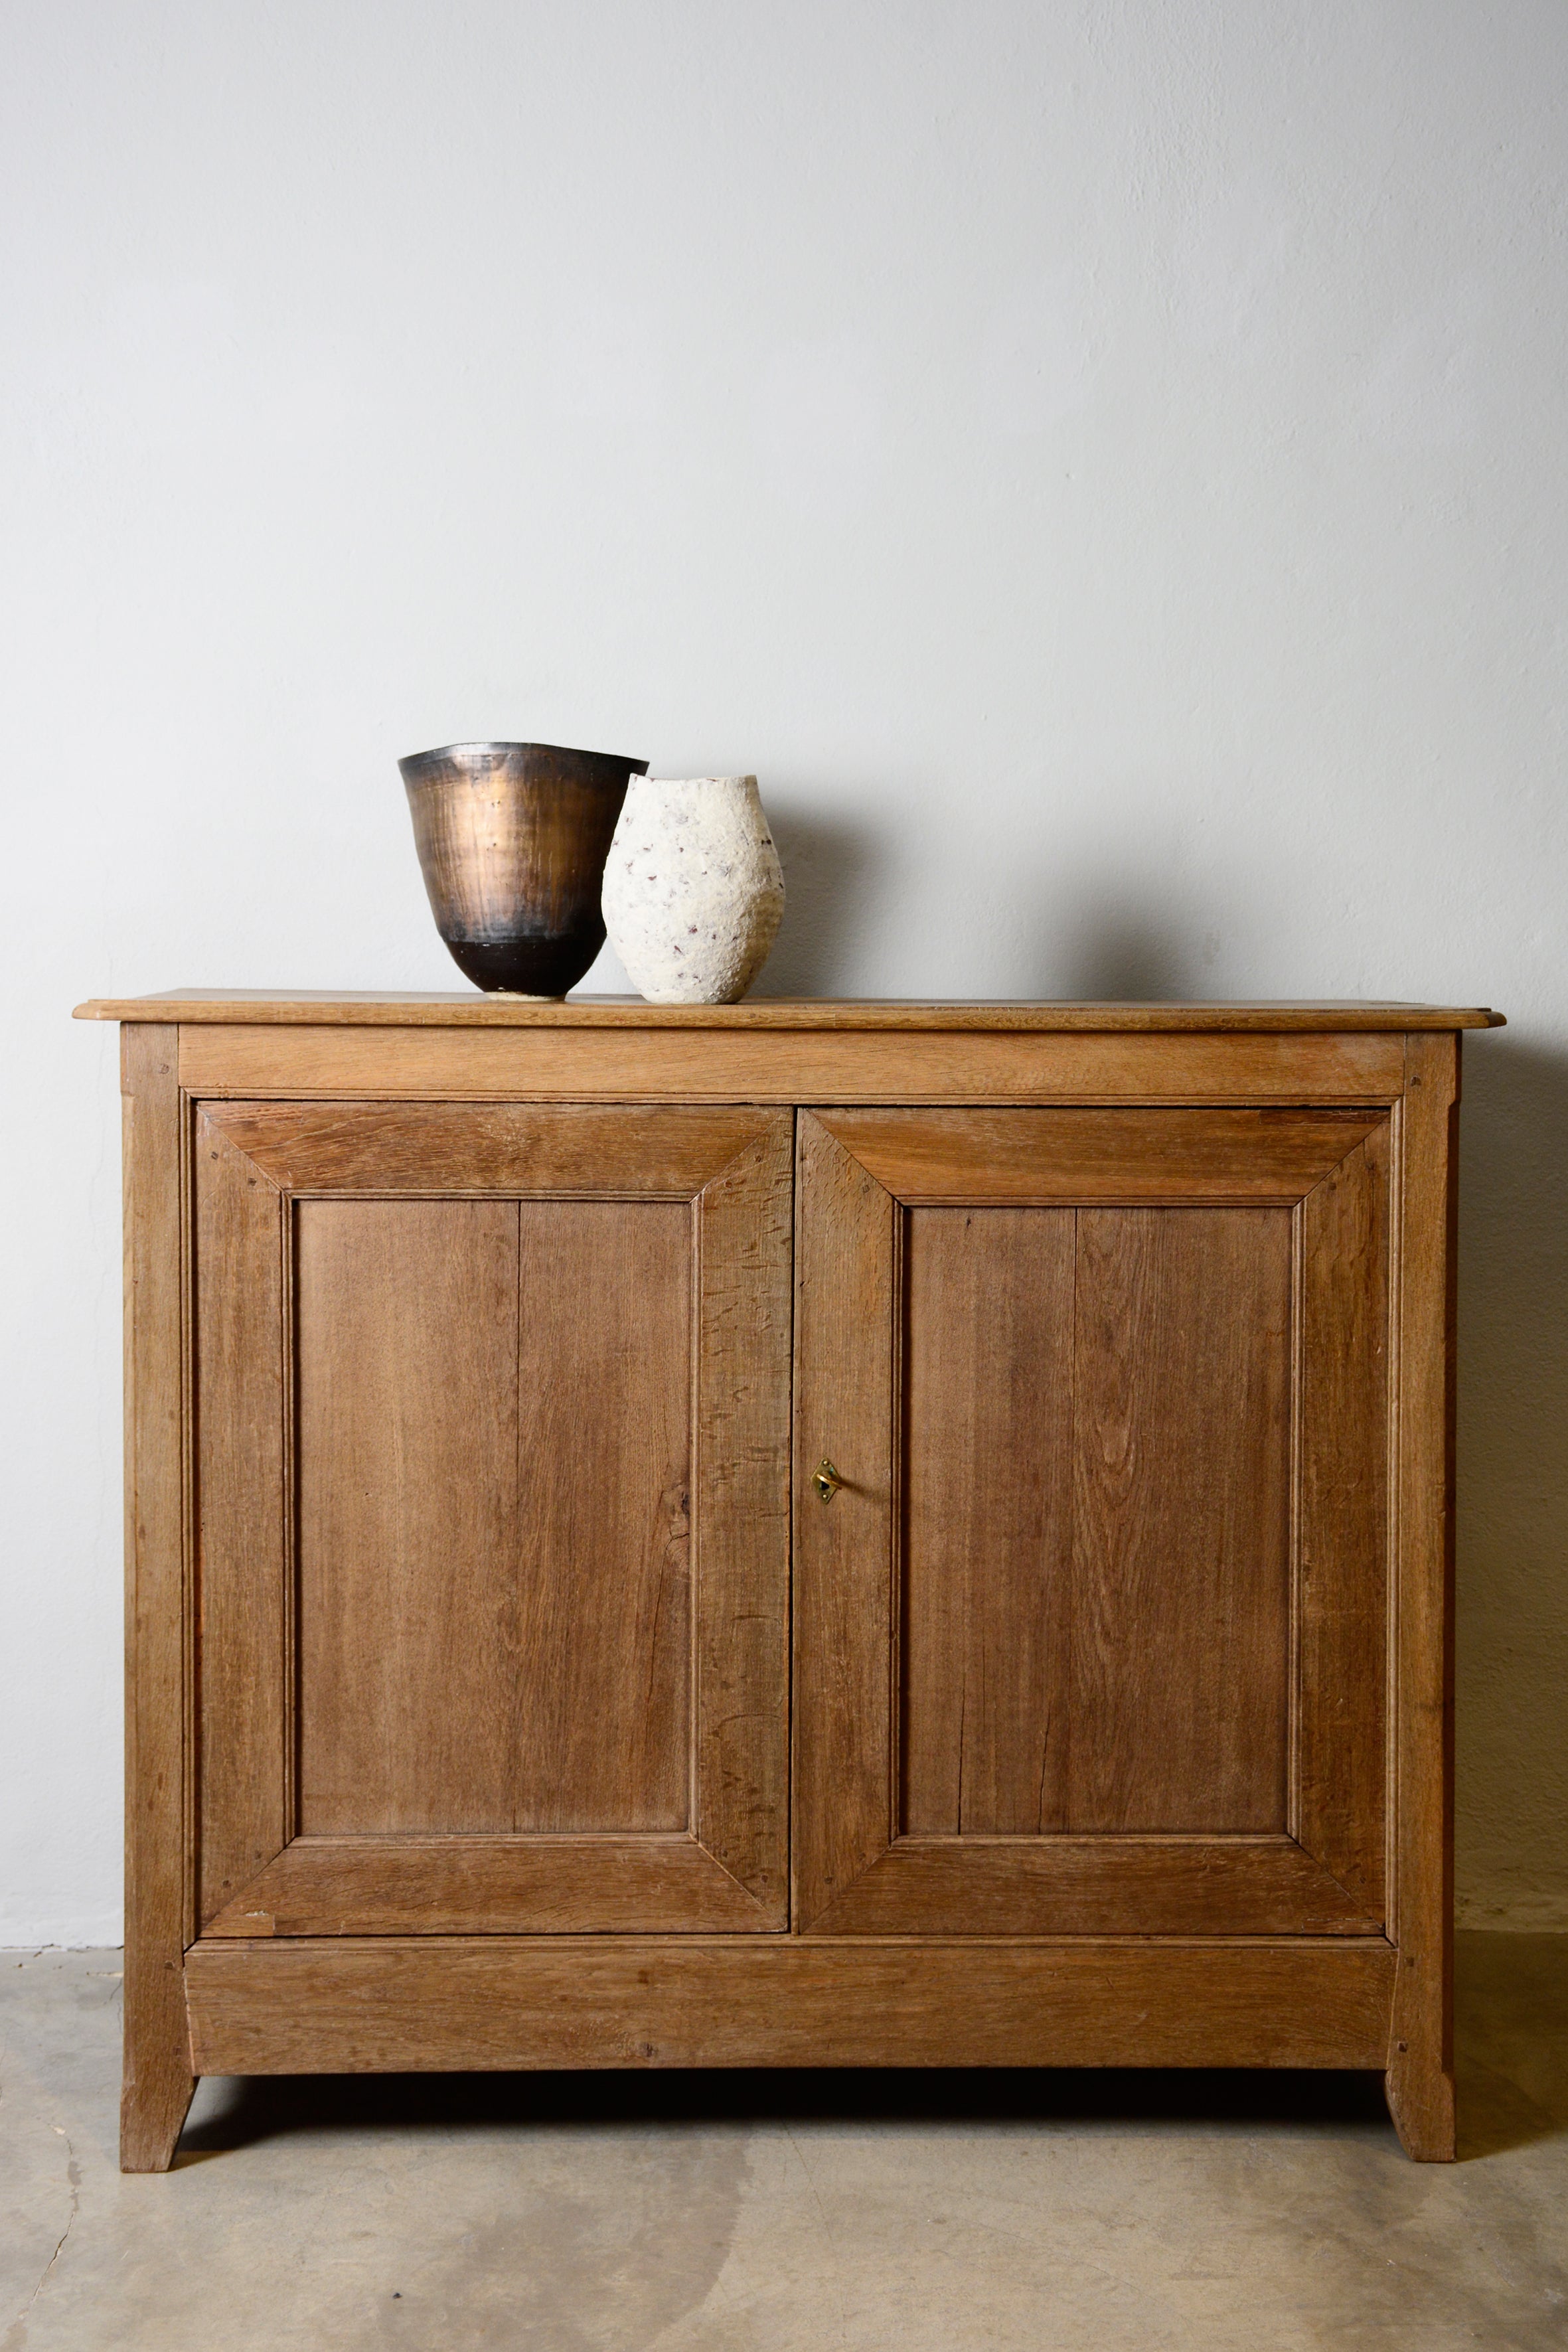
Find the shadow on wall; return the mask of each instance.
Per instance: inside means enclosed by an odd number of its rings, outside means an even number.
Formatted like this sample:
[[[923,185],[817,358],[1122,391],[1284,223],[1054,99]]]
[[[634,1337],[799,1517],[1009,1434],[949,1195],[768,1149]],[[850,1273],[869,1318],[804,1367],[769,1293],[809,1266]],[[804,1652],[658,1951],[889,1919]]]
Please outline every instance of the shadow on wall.
[[[1146,901],[1131,902],[1122,890],[1077,886],[1067,907],[1053,915],[1048,927],[1048,980],[1043,972],[1034,992],[1093,1002],[1178,1002],[1200,1000],[1213,992],[1210,970],[1219,950],[1218,929],[1196,933],[1192,924],[1163,921],[1151,912]]]
[[[1212,992],[1212,967],[1221,949],[1221,929],[1162,920],[1143,896],[1131,898],[1123,887],[1076,878],[1065,901],[1058,876],[1050,891],[1036,894],[1043,912],[1028,925],[1020,980],[1013,993],[1026,998],[1164,1002],[1200,999]],[[755,994],[761,997],[829,996],[852,992],[863,947],[869,877],[887,875],[893,845],[874,828],[837,816],[770,808],[770,822],[783,863],[787,894],[784,925]],[[1233,950],[1244,919],[1238,909],[1226,910],[1224,936]]]
[[[1458,1350],[1458,1870],[1461,1918],[1476,1924],[1568,1927],[1568,1739],[1562,1695],[1568,1686],[1568,1055],[1531,1046],[1504,1034],[1465,1041],[1461,1146]]]
[[[763,998],[831,996],[850,992],[855,959],[855,917],[865,907],[867,870],[878,861],[880,845],[874,831],[845,818],[769,809],[769,820],[784,869],[786,894],[784,920],[755,994]]]

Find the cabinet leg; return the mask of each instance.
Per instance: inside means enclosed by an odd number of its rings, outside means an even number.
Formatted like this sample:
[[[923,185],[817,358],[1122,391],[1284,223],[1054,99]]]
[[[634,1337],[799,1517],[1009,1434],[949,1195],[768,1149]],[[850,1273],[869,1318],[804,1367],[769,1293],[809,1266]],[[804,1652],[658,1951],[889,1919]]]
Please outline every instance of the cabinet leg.
[[[1455,2077],[1439,2063],[1411,2050],[1392,2052],[1385,2077],[1385,2095],[1397,2134],[1407,2156],[1415,2161],[1453,2161],[1457,2154]]]
[[[187,2072],[167,2067],[132,2078],[128,2072],[121,2092],[120,2165],[123,2172],[163,2172],[169,2169],[194,2094],[196,2078]]]
[[[168,2171],[195,2090],[181,1963],[177,1957],[139,1967],[135,1949],[128,1944],[125,1958],[124,2049],[121,2116],[121,2169],[127,2172]]]

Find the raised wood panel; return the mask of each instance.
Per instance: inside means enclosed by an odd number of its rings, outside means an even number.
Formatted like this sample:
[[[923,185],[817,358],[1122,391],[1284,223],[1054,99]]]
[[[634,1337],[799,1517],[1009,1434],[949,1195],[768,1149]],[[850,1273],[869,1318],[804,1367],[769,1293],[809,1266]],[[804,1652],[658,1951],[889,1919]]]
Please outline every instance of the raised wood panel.
[[[679,1834],[597,1836],[300,1837],[270,1864],[209,1927],[211,1936],[241,1937],[367,1934],[532,1934],[752,1931],[765,1924],[757,1900],[692,1838]]]
[[[205,1117],[279,1186],[316,1193],[359,1192],[446,1196],[479,1193],[689,1199],[756,1136],[757,1114],[743,1110],[670,1111],[633,1107],[481,1105],[444,1102],[360,1102],[323,1104],[214,1103]]]
[[[911,1212],[906,1245],[906,1486],[902,1631],[904,1823],[909,1832],[1283,1830],[1289,1696],[1289,1221],[1283,1213],[979,1211]]]
[[[1026,1102],[1056,1098],[1234,1101],[1393,1100],[1404,1083],[1402,1039],[1396,1034],[922,1034],[555,1029],[507,1030],[189,1025],[181,1029],[181,1082],[196,1096],[500,1097],[542,1099],[637,1098],[680,1103]]]
[[[184,1360],[182,1120],[174,1028],[148,1023],[126,1028],[121,1036],[124,1250],[125,1905],[123,2074],[121,2109],[121,2163],[128,2172],[167,2169],[195,2088],[181,1980],[181,1955],[194,1925],[189,1817],[191,1714],[186,1690],[186,1488],[184,1422],[187,1394]]]
[[[703,1844],[758,1900],[767,1927],[787,1924],[789,1816],[787,1697],[789,1684],[791,1382],[794,1119],[787,1112],[752,1116],[753,1141],[706,1186],[698,1202],[698,1368],[693,1470],[695,1553],[695,1829]]]
[[[282,1847],[291,1830],[286,1734],[289,1566],[285,1463],[284,1234],[282,1203],[277,1189],[213,1123],[198,1115],[195,1127],[195,1364],[197,1538],[195,1569],[199,1639],[200,1917],[206,1922]]]
[[[890,1627],[894,1523],[898,1210],[888,1194],[810,1114],[801,1113],[797,1125],[792,1852],[796,1927],[806,1926],[869,1865],[889,1842],[893,1795]],[[808,1481],[823,1458],[831,1458],[846,1484],[826,1506],[818,1500]]]
[[[826,1906],[814,1924],[821,1934],[919,1934],[944,1935],[1375,1933],[1378,1926],[1298,1843],[1285,1836],[1152,1837],[1065,1834],[1041,1837],[910,1837],[898,1840],[849,1887]]]
[[[1290,1221],[1285,1211],[1088,1210],[1079,1213],[1075,1370],[1077,1442],[1068,1818],[1075,1830],[1260,1832],[1285,1827],[1288,1721]]]
[[[908,1202],[1295,1202],[1350,1153],[1382,1114],[1304,1108],[1251,1109],[1207,1106],[1152,1109],[1070,1108],[1005,1111],[871,1110],[819,1113],[831,1133],[896,1197]]]
[[[516,1795],[514,1680],[521,1663],[513,1536],[517,1515],[517,1208],[509,1202],[302,1202],[297,1239],[300,1828],[311,1832],[510,1829]]]
[[[187,1957],[185,1980],[196,2065],[214,2074],[484,2069],[739,2066],[1377,2066],[1384,2056],[1394,1955],[1382,1938],[1234,1941],[1081,1940],[1050,1946],[630,1937],[200,1942]]]
[[[1300,1450],[1295,1612],[1298,1652],[1294,1833],[1360,1903],[1381,1917],[1384,1915],[1389,1406],[1389,1129],[1385,1121],[1308,1195],[1300,1211]]]
[[[515,1580],[516,1635],[505,1662],[517,1749],[510,1827],[540,1832],[669,1830],[686,1827],[690,1814],[690,1474],[692,1218],[688,1208],[659,1202],[522,1202],[521,1219],[517,1414],[518,1501],[506,1572]]]
[[[909,1832],[1034,1832],[1066,1828],[1072,1541],[1072,1423],[1075,1220],[1071,1211],[919,1210],[909,1214],[905,1247],[905,1501],[901,1640],[903,1825]]]
[[[307,1202],[299,1208],[301,1827],[304,1832],[676,1830],[689,1814],[689,1212],[668,1203]]]

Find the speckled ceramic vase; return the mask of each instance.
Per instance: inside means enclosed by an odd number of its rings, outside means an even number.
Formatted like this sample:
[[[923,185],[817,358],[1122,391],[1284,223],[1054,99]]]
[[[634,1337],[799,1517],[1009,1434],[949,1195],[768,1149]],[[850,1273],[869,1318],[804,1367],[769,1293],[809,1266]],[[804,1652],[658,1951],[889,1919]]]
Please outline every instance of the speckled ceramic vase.
[[[760,972],[775,939],[785,898],[783,873],[753,776],[674,780],[632,777],[604,874],[603,908],[609,939],[637,989],[650,1003],[721,1004],[739,1002]]]

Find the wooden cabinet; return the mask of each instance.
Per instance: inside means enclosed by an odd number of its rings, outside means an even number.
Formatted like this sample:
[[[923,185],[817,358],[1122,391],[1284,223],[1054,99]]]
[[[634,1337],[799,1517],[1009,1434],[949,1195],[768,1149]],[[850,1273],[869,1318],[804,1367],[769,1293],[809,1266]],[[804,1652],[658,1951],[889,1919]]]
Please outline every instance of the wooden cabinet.
[[[89,1007],[126,1024],[129,1680],[125,2164],[166,2166],[198,2072],[665,2064],[1145,2063],[1377,2066],[1412,2154],[1450,2156],[1450,1356],[1457,1034],[1492,1016],[1412,1008],[920,1007],[767,1003],[714,1012],[605,1003],[184,997]]]

